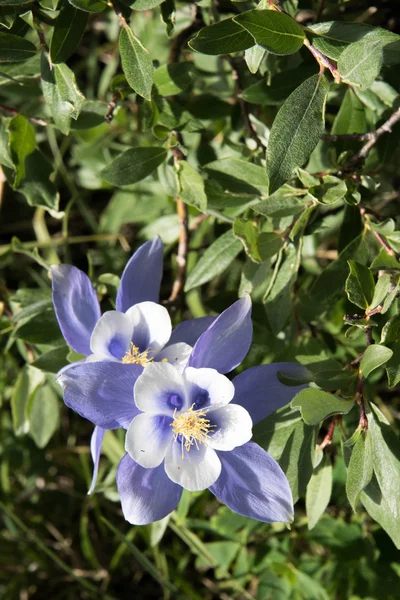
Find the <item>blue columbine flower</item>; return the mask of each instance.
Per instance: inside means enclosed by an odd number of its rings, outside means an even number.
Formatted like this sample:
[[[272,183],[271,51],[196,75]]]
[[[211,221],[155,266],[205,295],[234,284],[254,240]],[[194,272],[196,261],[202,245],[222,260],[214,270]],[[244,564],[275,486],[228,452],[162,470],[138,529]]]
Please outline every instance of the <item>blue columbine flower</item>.
[[[195,343],[186,368],[182,373],[167,363],[152,363],[144,369],[140,365],[111,362],[76,364],[60,375],[59,380],[64,389],[64,399],[67,405],[103,429],[127,428],[126,451],[117,470],[117,485],[125,518],[133,524],[146,524],[163,518],[176,508],[184,488],[191,490],[210,489],[213,494],[237,513],[265,522],[279,521],[290,522],[293,516],[293,503],[290,488],[283,471],[270,455],[250,440],[252,426],[265,418],[275,410],[288,403],[303,386],[287,387],[278,380],[278,371],[293,377],[302,377],[305,369],[293,363],[278,363],[250,368],[230,381],[225,375],[241,363],[250,348],[252,333],[250,297],[246,296],[224,311],[200,336]]]
[[[72,265],[56,265],[52,267],[53,302],[59,325],[65,340],[74,351],[87,357],[85,361],[113,361],[144,366],[154,361],[167,361],[182,370],[186,364],[193,346],[198,338],[213,321],[212,316],[184,322],[172,332],[170,317],[166,308],[158,304],[163,267],[163,248],[160,238],[155,238],[140,247],[129,260],[122,274],[116,300],[116,310],[106,312],[102,317],[98,299],[91,282],[87,275]],[[96,427],[91,440],[91,451],[94,464],[93,480],[89,492],[93,490],[95,484],[104,432],[102,428]]]

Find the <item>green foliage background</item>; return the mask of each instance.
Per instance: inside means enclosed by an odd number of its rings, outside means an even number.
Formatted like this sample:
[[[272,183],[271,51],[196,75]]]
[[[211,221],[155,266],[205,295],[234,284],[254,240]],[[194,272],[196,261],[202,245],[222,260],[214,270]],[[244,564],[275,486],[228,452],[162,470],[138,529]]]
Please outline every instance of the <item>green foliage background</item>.
[[[400,62],[399,11],[396,1],[338,0],[282,0],[280,7],[268,2],[140,0],[106,3],[101,0],[0,0],[1,317],[0,556],[0,596],[6,599],[139,598],[240,599],[396,599],[400,593],[400,459],[399,439],[400,321],[398,310],[400,235],[399,220]],[[309,368],[311,385],[286,406],[255,427],[254,439],[278,460],[288,476],[296,503],[296,518],[290,531],[280,524],[265,525],[237,515],[220,505],[210,493],[185,494],[172,517],[147,527],[131,527],[123,520],[115,486],[115,469],[123,452],[124,432],[107,432],[95,495],[87,496],[92,469],[89,448],[91,425],[65,408],[54,374],[63,366],[79,358],[63,342],[51,304],[49,265],[60,262],[76,265],[90,275],[105,310],[113,308],[118,277],[133,249],[158,234],[166,245],[162,297],[175,321],[221,312],[246,291],[253,299],[254,340],[242,368],[274,361],[296,360]],[[183,278],[175,260],[182,247],[187,217],[189,236],[186,274]],[[174,282],[178,282],[179,295],[169,302]]]

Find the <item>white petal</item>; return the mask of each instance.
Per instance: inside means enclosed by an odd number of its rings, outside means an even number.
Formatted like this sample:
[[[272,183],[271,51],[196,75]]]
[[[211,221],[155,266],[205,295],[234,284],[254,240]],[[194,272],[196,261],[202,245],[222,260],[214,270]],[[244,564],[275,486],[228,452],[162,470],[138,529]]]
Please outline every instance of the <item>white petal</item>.
[[[183,372],[185,368],[192,350],[192,347],[187,344],[183,342],[173,344],[165,348],[158,353],[156,357],[156,361],[160,362],[164,360],[179,370],[179,372]]]
[[[173,435],[171,426],[172,418],[164,415],[157,415],[144,413],[135,417],[132,421],[127,431],[125,441],[125,449],[134,461],[144,468],[155,468],[161,464],[165,456],[168,445],[172,443],[173,439]]]
[[[208,417],[210,421],[211,427],[215,431],[210,436],[208,442],[209,446],[217,450],[229,451],[248,442],[252,436],[252,421],[248,412],[241,406],[233,404],[228,405],[215,410],[210,410]]]
[[[210,408],[214,406],[218,408],[227,404],[232,400],[235,391],[232,382],[226,377],[215,370],[207,368],[199,369],[188,367],[183,374],[185,379],[187,392],[189,398],[190,406],[194,405],[194,410],[205,408]]]
[[[107,360],[109,361],[113,361],[120,362],[120,360],[108,354],[109,355],[99,354],[92,354],[88,356],[87,355],[85,363],[86,362],[99,362]]]
[[[129,350],[132,337],[133,327],[129,318],[123,313],[116,311],[108,311],[100,318],[95,327],[91,336],[90,347],[93,354],[107,356],[112,359],[116,359],[121,360],[125,353]]]
[[[165,458],[165,470],[169,478],[175,483],[190,491],[200,491],[206,489],[215,483],[219,476],[221,471],[221,463],[217,454],[211,447],[201,444],[198,449],[194,447],[188,452],[183,448],[183,455],[180,441],[175,441],[168,447]]]
[[[177,369],[168,363],[158,363],[150,363],[144,370],[142,374],[137,380],[134,387],[134,396],[136,407],[144,413],[161,414],[172,416],[175,410],[180,411],[188,408],[183,378]]]
[[[150,348],[153,355],[157,354],[167,343],[171,335],[172,329],[170,317],[166,308],[153,302],[143,302],[135,305],[128,310],[125,314],[130,320],[133,326],[133,332],[132,341],[142,352]]]

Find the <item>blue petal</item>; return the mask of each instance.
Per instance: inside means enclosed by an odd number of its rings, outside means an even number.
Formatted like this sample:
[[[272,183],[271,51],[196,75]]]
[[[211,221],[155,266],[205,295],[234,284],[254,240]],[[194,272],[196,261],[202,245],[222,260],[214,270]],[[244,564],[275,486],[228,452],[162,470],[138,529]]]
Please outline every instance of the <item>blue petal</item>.
[[[101,314],[97,295],[87,275],[72,265],[54,265],[51,270],[52,274],[53,303],[60,328],[67,343],[77,352],[86,356],[91,355],[90,344],[90,336]]]
[[[252,337],[251,306],[250,296],[246,295],[224,311],[204,333],[198,339],[193,349],[188,365],[197,368],[212,368],[222,373],[230,372],[241,363],[250,348]]]
[[[289,403],[299,391],[305,388],[308,384],[293,386],[287,386],[280,382],[277,376],[278,372],[292,378],[301,379],[307,379],[307,370],[302,365],[294,363],[274,363],[270,364],[258,366],[248,369],[241,373],[232,380],[235,387],[235,394],[232,403],[241,405],[248,411],[252,419],[254,425],[266,418],[273,412]]]
[[[88,494],[92,493],[95,487],[97,479],[100,457],[101,449],[104,437],[105,432],[106,430],[96,426],[94,430],[92,435],[90,444],[91,454],[94,465],[93,469],[93,473],[91,485],[89,489]]]
[[[136,381],[143,371],[143,366],[104,361],[106,362],[98,362],[80,363],[66,370],[58,377],[58,381],[64,390],[64,400],[66,405],[88,420],[105,429],[114,429],[120,427],[127,428],[132,420],[139,412],[134,403],[133,388]]]
[[[269,454],[256,444],[251,441],[229,452],[217,452],[222,464],[222,471],[218,480],[209,489],[216,497],[236,513],[264,522],[281,522],[288,523],[293,520],[293,503],[292,496],[288,481],[284,473],[278,464]]]
[[[174,344],[179,342],[183,342],[193,347],[199,338],[217,318],[215,317],[208,316],[195,319],[192,319],[181,322],[172,332],[168,345]]]
[[[172,482],[166,474],[163,465],[152,469],[143,468],[131,459],[129,455],[125,454],[120,463],[117,472],[117,486],[121,501],[123,513],[126,520],[135,525],[145,525],[162,519],[175,509],[180,499],[182,492],[182,487]]]
[[[118,311],[125,312],[134,305],[140,302],[149,301],[158,302],[163,268],[163,247],[159,237],[145,243],[135,252],[128,262],[122,274],[116,300],[116,308]]]

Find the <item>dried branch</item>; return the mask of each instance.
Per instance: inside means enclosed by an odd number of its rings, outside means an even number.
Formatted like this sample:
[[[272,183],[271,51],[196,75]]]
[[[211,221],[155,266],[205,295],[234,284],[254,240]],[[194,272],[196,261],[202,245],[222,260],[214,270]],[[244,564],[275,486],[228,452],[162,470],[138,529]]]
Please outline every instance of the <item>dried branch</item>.
[[[0,104],[0,110],[15,115],[17,115],[21,114],[30,121],[36,124],[43,126],[48,126],[49,124],[48,122],[40,118],[32,117],[25,115],[15,108]]]
[[[363,165],[369,153],[372,148],[383,134],[391,132],[393,127],[400,119],[400,108],[391,115],[391,116],[387,121],[372,134],[365,134],[369,136],[368,140],[358,152],[344,165],[339,174],[345,174],[360,169]]]

